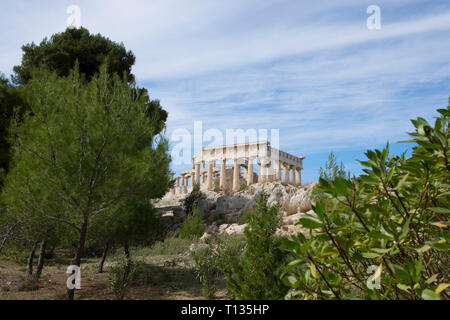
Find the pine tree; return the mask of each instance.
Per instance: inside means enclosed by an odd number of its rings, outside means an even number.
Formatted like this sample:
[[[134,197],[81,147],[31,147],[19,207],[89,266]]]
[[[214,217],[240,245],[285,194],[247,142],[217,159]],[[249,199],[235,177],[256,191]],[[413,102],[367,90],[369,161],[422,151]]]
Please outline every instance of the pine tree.
[[[257,200],[257,208],[248,216],[248,225],[244,232],[247,244],[245,252],[235,265],[231,265],[228,271],[227,281],[227,285],[229,293],[233,298],[259,300],[278,299],[282,299],[286,293],[287,289],[280,280],[280,267],[283,256],[280,246],[280,240],[275,234],[276,230],[279,225],[281,220],[281,216],[279,208],[275,207],[268,207],[267,202],[268,195],[264,194],[260,194]]]

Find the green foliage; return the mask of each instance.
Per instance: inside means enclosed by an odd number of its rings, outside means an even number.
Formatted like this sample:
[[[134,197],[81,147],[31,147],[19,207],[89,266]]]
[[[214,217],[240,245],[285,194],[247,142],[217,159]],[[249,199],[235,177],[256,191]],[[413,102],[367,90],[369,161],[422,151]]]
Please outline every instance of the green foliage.
[[[115,244],[121,245],[127,243],[130,245],[136,245],[151,246],[158,240],[162,239],[165,233],[164,226],[160,220],[155,214],[155,210],[151,204],[150,199],[134,199],[124,204],[119,211],[105,211],[101,214],[94,216],[90,225],[89,232],[90,237],[95,241],[99,241],[103,243],[109,242]]]
[[[19,118],[21,117],[23,108],[21,109],[18,107],[24,107],[25,103],[22,96],[22,88],[11,86],[6,78],[2,75],[0,75],[0,189],[1,187],[2,181],[9,168],[10,154],[9,130],[10,123],[14,117]]]
[[[248,189],[248,185],[246,183],[242,183],[240,186],[239,192],[243,192],[247,190]]]
[[[189,249],[190,245],[193,243],[193,239],[187,238],[172,237],[168,237],[162,241],[158,241],[150,247],[139,247],[134,250],[136,256],[143,256],[147,257],[149,256],[170,255],[174,255],[186,253]]]
[[[110,270],[108,282],[108,290],[119,300],[123,300],[129,288],[132,284],[136,278],[137,274],[137,265],[134,261],[124,258],[120,258],[117,262]]]
[[[280,239],[274,235],[281,220],[280,208],[267,206],[267,195],[261,193],[257,201],[257,209],[249,214],[249,221],[244,233],[246,240],[246,247],[245,251],[238,259],[234,258],[224,270],[227,277],[227,285],[228,293],[231,298],[263,300],[266,299],[279,299],[283,298],[287,290],[279,278],[280,274],[280,262],[283,261],[283,255],[280,244]]]
[[[148,117],[147,97],[136,97],[134,85],[123,82],[118,76],[110,77],[105,66],[87,83],[76,70],[67,79],[44,71],[36,71],[26,87],[26,96],[30,109],[20,126],[16,123],[12,128],[14,138],[13,144],[12,166],[5,180],[2,198],[8,209],[7,214],[9,219],[19,223],[18,234],[26,235],[33,239],[52,233],[65,243],[77,243],[77,254],[74,263],[78,265],[86,241],[88,224],[101,216],[106,218],[102,221],[97,221],[96,225],[112,223],[119,221],[146,221],[143,227],[148,226],[147,216],[143,215],[141,210],[135,210],[141,199],[152,199],[162,197],[167,191],[169,184],[169,167],[168,144],[165,139],[155,134],[159,122]],[[125,233],[137,231],[142,235],[141,231],[127,225]],[[118,220],[108,219],[116,214]]]
[[[203,294],[204,298],[210,300],[215,298],[216,287],[215,284],[215,279],[216,268],[214,251],[211,246],[206,246],[206,247],[198,249],[190,253],[194,261],[194,271],[203,288]]]
[[[205,231],[205,224],[204,224],[201,216],[197,208],[195,206],[192,214],[188,215],[186,219],[183,224],[182,228],[180,229],[179,236],[182,239],[186,239],[188,238],[193,239],[201,237]]]
[[[203,199],[207,199],[204,193],[200,191],[200,185],[198,184],[194,184],[191,192],[183,201],[183,207],[188,215],[192,214],[195,206],[196,208],[197,206],[199,201]]]
[[[359,162],[365,167],[363,175],[351,180],[336,176],[333,180],[320,179],[320,187],[323,191],[324,199],[317,202],[314,208],[315,215],[307,215],[298,222],[311,231],[309,239],[299,233],[297,237],[284,240],[284,246],[296,256],[285,268],[283,279],[292,289],[288,297],[302,299],[424,299],[450,298],[444,287],[448,284],[450,238],[448,217],[450,204],[449,183],[450,179],[449,150],[450,133],[449,128],[450,108],[437,110],[440,114],[433,127],[421,118],[412,121],[417,131],[410,134],[415,145],[411,157],[389,155],[389,146],[382,150],[366,151],[367,160]],[[379,289],[369,284],[380,280]]]
[[[252,209],[248,208],[243,210],[240,217],[239,218],[239,225],[246,224],[250,221],[251,216],[255,213],[252,213],[255,211]]]
[[[221,276],[231,276],[233,270],[235,270],[239,264],[240,259],[245,250],[246,242],[244,235],[220,235],[209,241],[207,247],[199,247],[197,250],[191,251],[191,255],[194,261],[194,270],[203,287],[203,294],[206,299],[214,299],[216,290],[216,285],[217,279]]]
[[[221,187],[220,189],[220,179],[218,178],[217,177],[214,181],[214,191],[216,192],[220,191]]]
[[[350,178],[350,174],[346,172],[344,165],[342,162],[338,165],[336,158],[333,152],[332,151],[329,155],[327,162],[325,164],[325,168],[320,167],[319,172],[320,179],[321,178],[327,180],[333,180],[337,177],[344,178]]]
[[[35,291],[39,289],[40,288],[39,281],[33,277],[34,278],[27,278],[22,281],[19,285],[18,290],[21,291]]]
[[[106,62],[109,64],[109,71],[111,75],[117,73],[121,78],[124,74],[129,82],[135,78],[131,73],[131,69],[135,62],[135,55],[130,51],[126,51],[124,45],[116,43],[100,35],[91,35],[87,29],[83,28],[67,28],[64,32],[52,35],[50,39],[45,38],[39,45],[32,43],[22,47],[23,55],[21,65],[15,66],[13,79],[15,83],[23,85],[29,82],[35,69],[43,67],[53,72],[62,77],[68,76],[78,60],[80,72],[89,80],[100,70],[100,66]]]
[[[168,114],[161,106],[159,100],[151,100],[148,91],[144,88],[135,87],[134,78],[131,69],[135,62],[135,56],[131,51],[127,51],[123,44],[119,44],[98,34],[93,36],[87,29],[82,28],[74,29],[69,27],[66,31],[54,35],[49,39],[45,38],[38,46],[33,43],[22,46],[23,54],[21,65],[15,66],[13,80],[18,86],[11,86],[4,76],[0,74],[0,184],[2,179],[1,170],[8,171],[10,158],[10,145],[6,139],[9,125],[12,120],[19,121],[23,112],[30,111],[26,99],[22,98],[23,87],[30,82],[34,73],[38,69],[42,68],[56,73],[60,77],[66,77],[70,75],[72,70],[77,66],[81,74],[89,81],[100,72],[101,66],[105,63],[109,64],[107,71],[110,76],[117,74],[129,83],[135,100],[144,100],[147,116],[156,123],[152,128],[154,135],[159,134],[164,129]],[[13,110],[20,106],[19,110]]]
[[[214,221],[218,225],[224,224],[226,220],[225,219],[225,214],[222,212],[219,213],[215,216]]]

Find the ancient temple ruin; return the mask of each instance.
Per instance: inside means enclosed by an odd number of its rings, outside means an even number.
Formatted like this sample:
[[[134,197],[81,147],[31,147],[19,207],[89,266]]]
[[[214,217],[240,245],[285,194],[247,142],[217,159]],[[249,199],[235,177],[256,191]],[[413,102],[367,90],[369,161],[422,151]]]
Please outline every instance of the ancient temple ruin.
[[[304,156],[295,156],[272,147],[268,141],[258,142],[246,143],[204,148],[192,158],[192,169],[186,170],[182,172],[180,177],[175,178],[175,187],[170,191],[174,194],[181,194],[191,192],[193,184],[199,184],[203,190],[211,190],[218,189],[225,190],[229,189],[235,192],[240,190],[242,184],[250,185],[254,183],[272,182],[277,181],[287,184],[301,186],[301,171],[303,168],[303,162]],[[254,172],[255,160],[259,170],[258,174]],[[227,166],[228,161],[233,161],[233,165]]]

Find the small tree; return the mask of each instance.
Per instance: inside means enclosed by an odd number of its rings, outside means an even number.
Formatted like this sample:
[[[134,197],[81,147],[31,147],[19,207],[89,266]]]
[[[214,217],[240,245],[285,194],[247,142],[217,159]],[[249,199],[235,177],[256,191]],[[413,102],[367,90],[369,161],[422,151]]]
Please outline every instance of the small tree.
[[[337,160],[333,152],[332,151],[329,155],[327,162],[325,164],[325,168],[320,167],[319,172],[319,177],[326,180],[333,180],[337,177],[344,178],[350,178],[350,173],[347,173],[345,169],[344,165],[342,162],[338,166]]]
[[[199,210],[195,207],[194,206],[193,212],[187,216],[179,233],[179,237],[183,239],[190,238],[198,238],[202,236],[205,231],[205,224],[204,224],[201,216]]]
[[[248,224],[244,231],[247,244],[244,254],[236,261],[224,270],[227,276],[227,287],[229,295],[233,298],[244,299],[262,300],[271,299],[279,299],[283,298],[287,290],[279,278],[280,274],[280,263],[283,259],[283,256],[280,244],[280,239],[275,236],[275,232],[281,221],[281,216],[279,208],[275,207],[269,207],[267,204],[268,195],[264,194],[260,194],[257,200],[257,208],[253,211],[249,211],[248,218]]]
[[[198,206],[198,202],[203,199],[207,199],[204,193],[200,190],[200,185],[198,184],[194,184],[191,192],[183,201],[183,207],[188,215],[193,213],[194,208]]]

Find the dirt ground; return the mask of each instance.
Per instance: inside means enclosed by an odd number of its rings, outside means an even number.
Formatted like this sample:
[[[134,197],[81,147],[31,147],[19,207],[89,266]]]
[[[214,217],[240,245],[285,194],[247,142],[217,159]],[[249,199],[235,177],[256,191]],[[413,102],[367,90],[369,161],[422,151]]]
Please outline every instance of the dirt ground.
[[[143,272],[139,272],[139,276],[128,292],[125,299],[136,300],[166,300],[203,299],[201,286],[192,270],[190,258],[183,255],[141,257],[137,259]],[[12,261],[1,258],[0,263],[0,300],[54,300],[65,299],[67,275],[66,270],[69,264],[68,262],[60,259],[57,261],[49,260],[38,283],[37,288],[24,288],[24,284],[27,278],[25,267],[18,265]],[[116,298],[109,291],[107,285],[111,263],[106,262],[103,274],[97,273],[98,259],[90,259],[82,262],[81,277],[81,290],[77,290],[75,299],[92,300],[112,300]],[[217,299],[225,299],[226,294],[223,281],[218,281]]]

